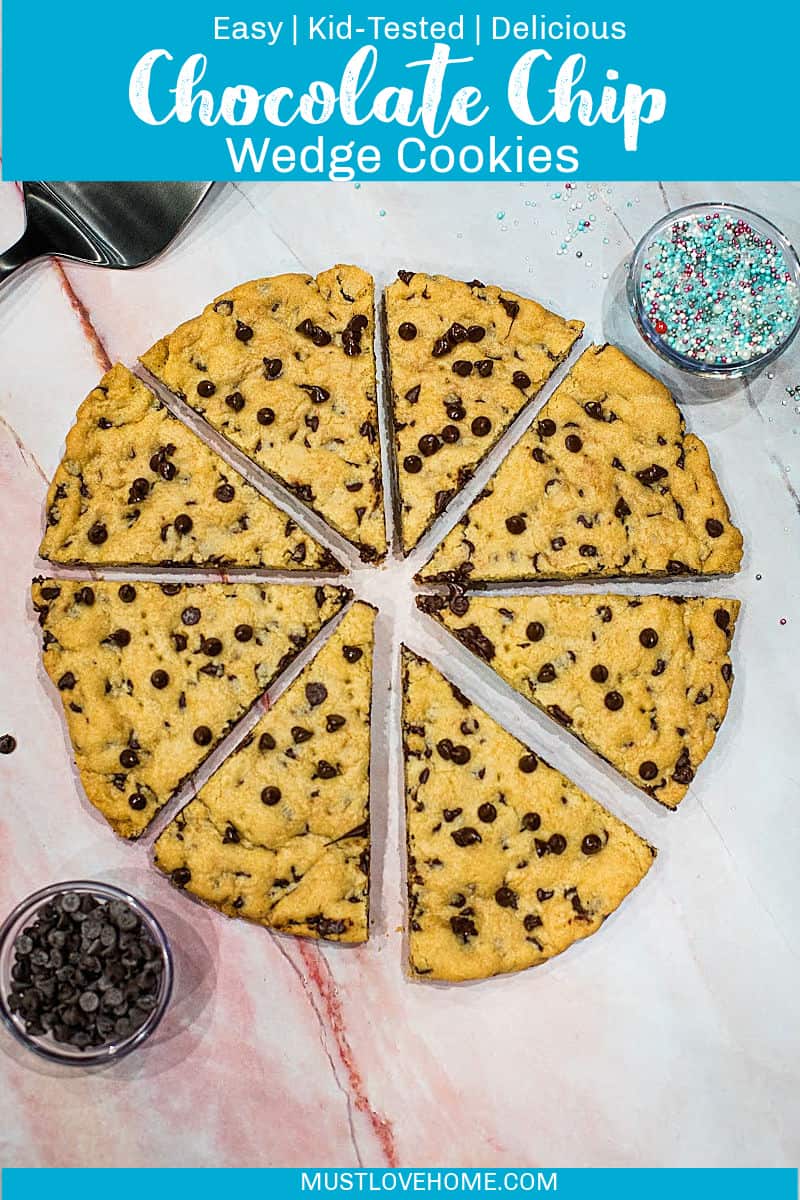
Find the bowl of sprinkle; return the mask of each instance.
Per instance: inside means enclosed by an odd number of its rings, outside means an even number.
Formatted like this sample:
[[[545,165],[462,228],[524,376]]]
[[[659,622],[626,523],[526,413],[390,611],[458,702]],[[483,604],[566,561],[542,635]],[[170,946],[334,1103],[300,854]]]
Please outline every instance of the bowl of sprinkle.
[[[633,319],[646,343],[669,364],[701,377],[734,378],[754,373],[770,363],[786,350],[800,329],[800,261],[789,239],[767,219],[742,207],[725,203],[694,204],[668,213],[649,229],[636,247],[628,276],[628,299]]]

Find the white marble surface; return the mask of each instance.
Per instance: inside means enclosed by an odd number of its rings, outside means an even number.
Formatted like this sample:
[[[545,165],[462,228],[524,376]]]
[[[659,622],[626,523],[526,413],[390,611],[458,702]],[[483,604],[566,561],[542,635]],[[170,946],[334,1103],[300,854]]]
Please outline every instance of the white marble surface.
[[[421,558],[353,572],[355,589],[381,606],[376,693],[380,714],[374,770],[374,930],[364,948],[317,947],[233,922],[176,894],[149,866],[149,844],[121,845],[86,803],[74,778],[59,706],[44,682],[27,594],[41,528],[44,493],[77,405],[109,360],[128,361],[223,288],[249,277],[295,269],[315,272],[341,259],[369,266],[383,285],[403,266],[494,280],[586,321],[588,339],[616,340],[656,373],[665,374],[639,341],[623,306],[624,268],[634,243],[656,216],[691,199],[726,198],[759,208],[800,244],[800,184],[645,183],[606,185],[252,185],[220,188],[192,227],[159,262],[132,274],[41,264],[0,294],[0,665],[0,732],[14,732],[19,749],[0,761],[0,911],[52,879],[85,876],[123,882],[152,902],[171,932],[178,956],[177,999],[148,1050],[98,1075],[47,1068],[0,1036],[0,1165],[208,1165],[795,1165],[800,1157],[800,938],[794,909],[800,832],[797,671],[800,660],[800,401],[785,390],[800,383],[800,343],[767,376],[716,390],[670,378],[692,429],[704,438],[745,540],[744,568],[734,580],[669,587],[743,599],[733,652],[737,684],[717,744],[676,815],[659,808],[492,677],[413,610],[411,577]],[[401,635],[662,851],[648,878],[598,934],[542,968],[476,985],[450,988],[411,982],[404,976],[400,763],[385,748],[397,735],[396,656]],[[21,205],[15,187],[0,186],[0,241],[11,242],[21,227]],[[561,241],[587,216],[592,224],[558,253]]]

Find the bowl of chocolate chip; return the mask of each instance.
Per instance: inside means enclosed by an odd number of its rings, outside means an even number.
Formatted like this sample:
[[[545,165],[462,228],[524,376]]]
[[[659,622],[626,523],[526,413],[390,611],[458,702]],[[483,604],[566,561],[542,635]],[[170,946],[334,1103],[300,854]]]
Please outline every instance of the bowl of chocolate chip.
[[[173,973],[172,958],[167,937],[154,915],[134,896],[108,884],[91,881],[71,881],[48,886],[19,903],[0,928],[0,1018],[17,1041],[44,1058],[69,1065],[98,1066],[120,1058],[142,1045],[156,1029],[170,1001]]]

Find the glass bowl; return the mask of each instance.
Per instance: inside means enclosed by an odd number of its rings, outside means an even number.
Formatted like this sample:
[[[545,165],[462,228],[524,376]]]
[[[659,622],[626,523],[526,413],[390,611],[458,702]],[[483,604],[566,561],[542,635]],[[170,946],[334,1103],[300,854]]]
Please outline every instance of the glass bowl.
[[[782,340],[767,350],[745,359],[737,359],[723,363],[706,362],[684,353],[668,341],[665,332],[656,330],[656,320],[648,311],[648,304],[643,292],[643,277],[655,240],[668,235],[672,226],[677,222],[707,217],[716,214],[737,221],[745,221],[762,239],[769,239],[782,253],[786,271],[790,277],[788,287],[800,288],[800,265],[796,251],[784,234],[765,218],[743,207],[726,203],[704,203],[685,206],[668,213],[651,227],[639,242],[634,252],[627,283],[628,302],[633,319],[641,335],[653,351],[673,366],[695,375],[710,378],[735,378],[757,371],[773,361],[788,348],[800,328],[800,302],[791,326]]]
[[[91,881],[68,881],[51,885],[34,893],[18,904],[0,927],[0,1018],[19,1043],[51,1062],[84,1067],[103,1065],[121,1058],[143,1044],[157,1028],[169,1003],[173,980],[173,962],[168,940],[159,922],[141,901],[129,893],[106,883]],[[35,1035],[27,1033],[21,1016],[10,1011],[8,1004],[15,943],[17,937],[45,903],[68,892],[90,895],[100,901],[123,901],[138,917],[161,953],[162,971],[156,1003],[144,1023],[128,1035],[85,1050],[58,1042],[48,1035]]]

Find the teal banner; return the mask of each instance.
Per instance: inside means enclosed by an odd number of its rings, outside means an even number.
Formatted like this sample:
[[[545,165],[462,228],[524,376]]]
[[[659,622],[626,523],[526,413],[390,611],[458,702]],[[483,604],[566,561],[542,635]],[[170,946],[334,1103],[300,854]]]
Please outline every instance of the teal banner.
[[[357,4],[327,12],[303,4],[266,6],[246,0],[229,10],[205,0],[182,6],[148,0],[126,7],[86,0],[79,6],[50,3],[38,6],[34,30],[29,0],[5,0],[3,7],[3,178],[162,179],[452,180],[706,178],[792,179],[799,175],[794,58],[800,25],[798,5],[767,6],[756,19],[737,2],[721,7],[675,0],[669,5],[548,6],[541,14],[520,3],[446,5],[398,11]]]
[[[798,1171],[785,1169],[689,1169],[677,1170],[609,1169],[605,1170],[573,1169],[477,1170],[429,1168],[416,1170],[250,1169],[207,1170],[199,1169],[106,1170],[12,1169],[3,1171],[3,1200],[48,1200],[55,1194],[62,1200],[139,1200],[145,1188],[149,1200],[173,1200],[177,1188],[191,1194],[194,1200],[218,1200],[221,1192],[237,1195],[237,1200],[304,1200],[333,1193],[387,1195],[417,1194],[458,1197],[500,1193],[557,1195],[563,1200],[673,1200],[677,1194],[681,1200],[798,1200]]]

